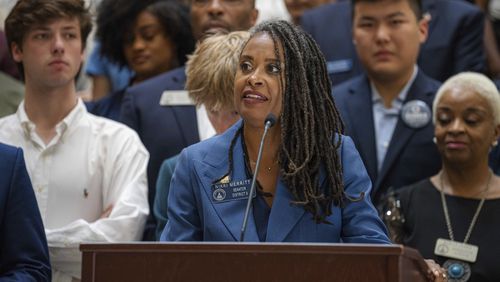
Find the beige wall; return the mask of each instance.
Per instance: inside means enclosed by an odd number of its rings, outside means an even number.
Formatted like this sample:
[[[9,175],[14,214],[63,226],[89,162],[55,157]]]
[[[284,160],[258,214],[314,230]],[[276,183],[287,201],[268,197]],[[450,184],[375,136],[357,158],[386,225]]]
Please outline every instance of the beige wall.
[[[16,1],[14,0],[0,0],[0,28],[3,29],[4,25],[4,21],[8,13]]]

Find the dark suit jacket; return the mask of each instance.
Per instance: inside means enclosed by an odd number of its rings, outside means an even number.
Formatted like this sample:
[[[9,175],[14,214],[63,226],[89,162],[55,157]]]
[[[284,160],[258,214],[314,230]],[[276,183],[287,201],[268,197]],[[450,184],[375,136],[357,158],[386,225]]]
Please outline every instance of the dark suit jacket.
[[[136,130],[145,146],[150,154],[147,173],[149,190],[148,197],[150,207],[153,206],[155,194],[155,186],[160,166],[164,160],[178,154],[184,148],[192,144],[199,142],[199,136],[196,115],[196,110],[194,106],[160,106],[160,99],[164,91],[169,90],[183,90],[185,82],[185,68],[181,67],[160,75],[128,88],[123,99],[121,114],[121,121],[135,130]],[[151,233],[146,239],[153,239],[155,234]],[[148,223],[147,229],[151,227]]]
[[[126,89],[123,89],[110,94],[104,97],[97,101],[93,101],[85,102],[85,106],[87,107],[88,112],[93,114],[99,116],[111,119],[116,121],[120,121],[121,109]]]
[[[33,189],[25,165],[22,150],[2,144],[0,144],[0,281],[47,281],[51,281],[51,273],[47,243],[44,228]]]
[[[442,165],[438,150],[432,140],[434,136],[434,128],[431,122],[419,129],[414,129],[408,126],[399,117],[379,174],[377,167],[377,161],[371,90],[368,78],[364,74],[337,86],[333,91],[335,101],[345,123],[345,134],[352,138],[362,158],[373,184],[372,197],[374,204],[378,205],[381,198],[389,187],[398,188],[431,176],[437,173]],[[412,100],[423,100],[431,109],[433,99],[440,83],[428,77],[419,71],[407,95],[405,102]]]
[[[486,64],[483,43],[484,15],[477,7],[464,1],[452,0],[422,0],[423,10],[430,12],[432,19],[429,26],[428,40],[422,45],[418,61],[418,65],[425,73],[436,80],[443,81],[457,73],[464,71],[485,72]],[[301,24],[305,30],[313,36],[324,54],[327,61],[327,66],[333,86],[362,73],[363,68],[359,61],[352,41],[351,8],[350,1],[342,1],[336,3],[323,5],[307,12],[302,17]]]

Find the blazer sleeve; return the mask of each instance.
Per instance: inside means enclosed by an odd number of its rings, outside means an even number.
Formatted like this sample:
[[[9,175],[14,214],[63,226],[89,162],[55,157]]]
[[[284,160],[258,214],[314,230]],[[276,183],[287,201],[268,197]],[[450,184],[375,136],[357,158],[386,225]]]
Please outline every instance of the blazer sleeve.
[[[379,216],[371,201],[370,195],[372,184],[361,159],[350,137],[342,136],[342,142],[341,155],[343,171],[344,187],[345,194],[352,199],[358,198],[363,195],[361,199],[357,200],[353,200],[345,199],[345,205],[342,211],[342,241],[346,243],[363,243],[386,244],[390,243],[385,226]]]
[[[201,218],[198,211],[201,207],[196,198],[199,194],[196,172],[193,167],[193,160],[189,155],[190,150],[184,149],[181,153],[176,166],[175,172],[172,179],[168,196],[168,206],[167,210],[168,220],[166,225],[160,237],[160,241],[203,241],[203,235]]]
[[[0,228],[0,281],[51,281],[51,271],[47,243],[42,221],[33,189],[25,165],[21,149],[18,148],[15,159],[14,168],[10,171],[10,175],[4,174],[5,179],[1,180],[10,179],[10,185],[5,185],[8,189],[6,202],[0,214],[4,213]]]

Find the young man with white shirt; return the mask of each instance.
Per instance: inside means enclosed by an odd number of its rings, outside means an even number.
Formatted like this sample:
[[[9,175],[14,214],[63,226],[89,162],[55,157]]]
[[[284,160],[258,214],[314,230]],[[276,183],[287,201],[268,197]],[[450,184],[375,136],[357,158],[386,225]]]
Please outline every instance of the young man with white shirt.
[[[79,279],[81,270],[81,255],[78,249],[81,242],[112,242],[137,240],[141,238],[146,218],[148,214],[146,168],[149,156],[135,132],[121,124],[89,114],[75,92],[75,78],[82,64],[85,41],[91,29],[91,19],[83,0],[41,0],[37,1],[19,0],[5,21],[7,39],[14,59],[19,65],[25,81],[25,98],[15,114],[0,119],[0,141],[24,148],[28,171],[31,178],[45,227],[50,253],[54,281],[70,281],[74,278]]]
[[[352,32],[357,54],[367,74],[356,77],[337,86],[333,91],[334,98],[345,123],[345,133],[352,137],[373,183],[372,198],[375,205],[381,204],[381,200],[391,188],[396,189],[433,175],[438,172],[441,163],[439,154],[433,142],[434,130],[431,120],[432,101],[440,83],[425,75],[416,65],[421,43],[426,41],[428,28],[428,18],[423,15],[420,0],[351,0],[353,9]]]

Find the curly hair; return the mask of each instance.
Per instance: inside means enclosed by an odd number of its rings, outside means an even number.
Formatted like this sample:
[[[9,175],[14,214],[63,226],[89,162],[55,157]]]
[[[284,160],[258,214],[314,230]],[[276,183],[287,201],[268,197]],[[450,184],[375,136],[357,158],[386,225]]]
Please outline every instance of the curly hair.
[[[101,42],[101,54],[119,65],[124,66],[128,65],[123,49],[132,31],[133,24],[141,12],[146,11],[150,13],[157,18],[164,31],[164,36],[170,39],[175,45],[175,50],[177,59],[180,65],[184,65],[187,59],[187,55],[193,51],[195,46],[195,41],[192,34],[188,7],[176,0],[103,0],[98,8],[96,37]]]

